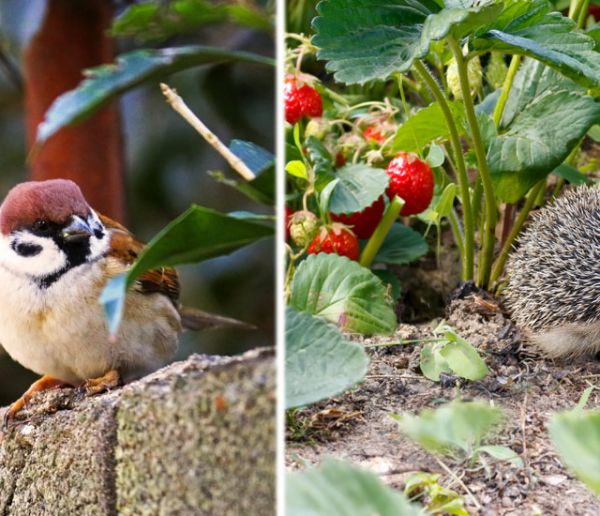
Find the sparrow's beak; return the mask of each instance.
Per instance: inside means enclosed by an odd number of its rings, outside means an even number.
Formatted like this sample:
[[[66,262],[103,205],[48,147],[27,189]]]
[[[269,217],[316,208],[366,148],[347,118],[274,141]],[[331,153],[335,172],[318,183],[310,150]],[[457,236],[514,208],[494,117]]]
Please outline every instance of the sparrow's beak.
[[[73,217],[72,222],[66,227],[62,230],[61,235],[64,241],[71,243],[81,242],[90,237],[93,233],[92,229],[89,226],[84,220],[78,217]]]

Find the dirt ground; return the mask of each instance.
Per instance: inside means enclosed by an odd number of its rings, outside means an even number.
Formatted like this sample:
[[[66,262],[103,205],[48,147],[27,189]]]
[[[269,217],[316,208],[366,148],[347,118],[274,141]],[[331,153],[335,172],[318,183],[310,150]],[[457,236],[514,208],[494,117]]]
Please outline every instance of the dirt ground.
[[[575,406],[586,387],[598,384],[600,379],[600,361],[587,359],[574,363],[556,363],[533,356],[523,346],[520,334],[493,300],[472,293],[450,302],[446,320],[458,333],[481,351],[490,370],[485,379],[475,382],[465,382],[449,377],[437,384],[427,379],[418,371],[420,345],[399,345],[368,347],[372,363],[362,385],[346,394],[298,411],[292,416],[293,424],[288,424],[286,460],[288,468],[293,469],[319,463],[325,455],[341,458],[377,473],[389,485],[403,490],[405,479],[417,470],[443,474],[439,482],[463,495],[470,515],[600,515],[600,501],[562,466],[552,446],[545,426],[554,412]],[[455,398],[458,392],[463,400],[489,400],[503,409],[507,417],[501,431],[488,443],[509,446],[523,458],[525,466],[518,469],[505,462],[491,462],[491,475],[480,465],[472,469],[444,458],[444,463],[464,485],[448,474],[438,460],[401,434],[388,413],[417,412],[426,407],[435,407]],[[402,325],[392,337],[359,339],[367,346],[430,337],[432,324]],[[586,407],[600,406],[600,391],[594,390]]]

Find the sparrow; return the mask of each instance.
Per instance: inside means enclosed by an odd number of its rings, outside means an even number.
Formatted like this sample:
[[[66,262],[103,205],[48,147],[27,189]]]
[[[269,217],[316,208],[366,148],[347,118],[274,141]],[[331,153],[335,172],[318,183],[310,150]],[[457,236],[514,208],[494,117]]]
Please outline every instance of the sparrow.
[[[128,270],[144,247],[125,227],[92,209],[75,183],[64,179],[20,183],[9,191],[0,208],[0,281],[3,291],[0,301],[0,344],[15,361],[42,376],[5,413],[5,422],[14,418],[35,392],[61,386],[82,386],[88,394],[95,394],[141,377],[165,365],[175,354],[179,334],[185,328],[197,330],[213,326],[244,325],[238,321],[183,307],[179,303],[180,286],[177,272],[168,266],[150,270],[141,275],[127,294],[122,321],[115,339],[110,337],[99,298],[108,279]]]

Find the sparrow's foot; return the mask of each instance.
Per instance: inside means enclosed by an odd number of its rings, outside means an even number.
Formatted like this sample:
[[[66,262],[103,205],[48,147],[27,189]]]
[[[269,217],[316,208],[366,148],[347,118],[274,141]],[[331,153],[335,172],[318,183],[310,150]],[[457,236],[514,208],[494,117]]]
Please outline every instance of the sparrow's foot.
[[[117,370],[111,370],[101,377],[87,380],[83,385],[83,390],[87,396],[93,396],[113,389],[119,386],[120,382],[120,376]]]
[[[3,428],[6,429],[10,421],[14,419],[17,414],[27,405],[35,393],[55,388],[66,386],[70,386],[70,384],[52,377],[45,375],[33,383],[23,395],[11,405],[4,415],[3,420]]]

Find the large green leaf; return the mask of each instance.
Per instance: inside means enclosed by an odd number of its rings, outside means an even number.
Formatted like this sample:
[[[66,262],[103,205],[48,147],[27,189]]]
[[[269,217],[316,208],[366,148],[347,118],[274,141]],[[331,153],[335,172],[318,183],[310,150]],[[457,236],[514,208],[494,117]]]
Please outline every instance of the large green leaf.
[[[386,486],[375,474],[362,470],[343,462],[327,458],[319,467],[299,472],[288,473],[286,481],[286,506],[285,515],[290,516],[416,516],[423,514],[419,507],[409,502],[405,495]]]
[[[410,152],[422,152],[423,148],[435,140],[448,138],[450,133],[446,122],[439,104],[436,102],[420,110],[399,127],[396,133],[393,146],[393,152],[403,151]],[[457,127],[462,130],[464,126],[464,107],[462,103],[454,101],[449,101],[448,103]]]
[[[593,491],[600,496],[600,410],[593,411],[573,410],[559,413],[554,415],[549,424],[549,432],[554,445],[566,466]]]
[[[347,214],[359,212],[370,206],[383,194],[389,183],[389,177],[384,170],[370,167],[364,164],[358,164],[354,165],[347,165],[338,170],[335,176],[339,179],[333,191],[329,201],[329,210],[335,214]]]
[[[500,423],[502,416],[501,410],[483,402],[464,402],[457,400],[436,409],[424,409],[418,416],[410,414],[396,415],[392,417],[398,421],[401,431],[417,442],[429,451],[451,455],[469,454],[478,447],[485,436],[496,426]]]
[[[566,77],[544,64],[534,59],[525,59],[521,65],[514,79],[503,113],[501,127],[506,128],[512,122],[516,115],[523,111],[533,100],[548,92],[569,91],[584,94],[585,89]]]
[[[320,48],[318,58],[329,61],[326,68],[334,73],[337,80],[348,84],[365,82],[374,79],[385,79],[394,72],[405,72],[411,67],[415,59],[426,57],[431,42],[444,38],[451,31],[459,38],[475,26],[489,23],[499,12],[502,6],[494,0],[448,0],[444,9],[435,0],[324,0],[318,6],[319,16],[312,22],[317,33],[312,41]]]
[[[322,319],[305,312],[300,312],[291,307],[286,308],[286,318],[285,343],[286,348],[285,359],[285,408],[298,407],[319,401],[343,392],[361,381],[366,373],[369,361],[364,349],[361,345],[346,340],[334,326]]]
[[[317,255],[311,255],[300,264],[294,277],[290,301],[290,305],[297,309],[322,317],[336,324],[344,331],[355,332],[363,334],[392,334],[397,324],[392,301],[384,284],[369,270],[343,256],[322,253]]]
[[[446,331],[445,336],[448,342],[441,348],[440,353],[445,360],[452,371],[462,377],[474,381],[484,378],[488,374],[488,369],[484,361],[476,350],[469,342],[462,338],[452,331]]]
[[[273,234],[273,228],[245,217],[224,214],[210,209],[194,205],[160,231],[151,241],[140,255],[128,273],[111,279],[107,284],[101,299],[110,330],[113,335],[118,328],[122,315],[123,301],[127,290],[144,271],[157,267],[199,262],[214,257],[228,254],[246,245]]]
[[[585,134],[592,125],[600,120],[600,104],[596,103],[592,98],[565,91],[559,92],[548,92],[537,98],[515,117],[507,132],[492,138],[487,154],[495,192],[498,198],[505,202],[516,202],[534,185],[562,163],[573,147]]]
[[[551,3],[544,0],[522,0],[509,3],[500,16],[478,33],[479,37],[473,43],[476,49],[495,50],[526,55],[534,58],[548,65],[582,85],[589,86],[600,84],[600,54],[595,49],[595,42],[592,38],[577,30],[575,22],[557,12],[549,12],[552,8]]]
[[[400,223],[395,223],[386,237],[374,260],[375,263],[382,263],[400,265],[412,262],[424,255],[428,252],[428,246],[422,235],[416,231]]]
[[[104,65],[87,70],[86,79],[76,88],[63,94],[55,100],[46,113],[44,121],[38,126],[36,143],[41,144],[63,127],[76,124],[87,118],[110,100],[138,86],[145,81],[160,78],[184,69],[195,66],[233,61],[240,61],[263,64],[274,64],[271,59],[251,53],[234,51],[203,46],[186,46],[186,47],[151,50],[147,49],[135,51],[121,55],[115,64]]]

